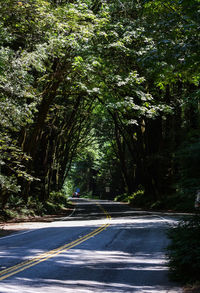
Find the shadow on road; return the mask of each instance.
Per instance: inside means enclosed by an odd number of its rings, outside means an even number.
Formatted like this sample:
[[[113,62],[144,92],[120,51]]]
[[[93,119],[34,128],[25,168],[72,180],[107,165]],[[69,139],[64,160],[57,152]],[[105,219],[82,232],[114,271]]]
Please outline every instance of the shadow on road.
[[[110,214],[126,219],[121,224],[114,221],[108,229],[85,242],[69,250],[47,260],[8,279],[1,282],[1,293],[15,292],[16,287],[20,293],[50,292],[52,293],[59,292],[99,292],[103,293],[112,292],[116,293],[121,292],[150,292],[155,293],[174,292],[181,292],[174,284],[169,282],[168,277],[168,270],[165,255],[165,247],[169,243],[164,231],[166,227],[161,219],[150,216],[137,218],[133,211],[128,211],[126,206],[120,208],[118,204],[101,203]],[[33,256],[55,248],[73,240],[95,229],[95,223],[94,219],[105,218],[105,214],[92,204],[83,201],[78,204],[77,210],[73,218],[74,222],[69,222],[67,227],[64,227],[64,221],[57,222],[57,226],[53,227],[45,228],[31,232],[33,240],[27,249],[26,244],[31,234],[26,234],[17,241],[12,240],[8,241],[1,239],[0,244],[0,262],[2,269],[23,261],[29,256]],[[84,222],[74,227],[74,224],[80,216],[90,220],[86,226]],[[46,242],[45,235],[47,235],[51,242]],[[134,218],[126,221],[127,215]],[[55,241],[60,238],[55,247]],[[175,291],[169,291],[174,288]]]

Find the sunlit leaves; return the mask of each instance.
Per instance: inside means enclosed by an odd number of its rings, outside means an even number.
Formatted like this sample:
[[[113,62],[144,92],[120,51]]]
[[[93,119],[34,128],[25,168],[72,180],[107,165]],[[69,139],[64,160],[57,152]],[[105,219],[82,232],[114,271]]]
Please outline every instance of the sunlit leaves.
[[[37,163],[33,162],[35,172],[44,172],[41,176],[50,176],[56,169],[57,177],[81,150],[81,144],[85,144],[95,135],[95,125],[89,136],[93,117],[101,117],[103,128],[108,122],[111,139],[103,129],[96,129],[98,133],[97,146],[105,150],[104,155],[110,158],[113,153],[117,154],[117,148],[113,133],[123,141],[123,149],[129,147],[129,151],[136,147],[140,156],[144,156],[144,143],[140,140],[147,132],[141,132],[141,123],[151,125],[152,121],[163,120],[177,110],[175,106],[183,105],[182,96],[174,92],[179,82],[195,86],[199,85],[198,26],[197,12],[193,11],[198,1],[192,0],[187,6],[185,1],[125,1],[103,1],[96,8],[94,1],[55,1],[33,0],[20,1],[7,0],[0,3],[0,119],[0,129],[4,138],[0,145],[5,152],[5,158],[1,152],[2,167],[12,168],[11,174],[19,178],[30,179],[22,158],[24,154],[19,151],[22,146],[31,142],[31,134],[37,131],[37,143],[33,147],[44,167],[37,171]],[[11,147],[16,148],[15,155],[10,156]],[[166,98],[168,85],[170,88],[170,98]],[[187,85],[184,90],[185,98],[187,95]],[[4,146],[9,144],[8,151]],[[27,133],[22,134],[25,128]],[[62,157],[66,158],[63,164]],[[13,159],[14,166],[10,163]],[[51,182],[49,177],[46,181]]]
[[[151,36],[156,42],[156,51],[149,52],[145,57],[145,59],[151,68],[152,62],[156,63],[154,74],[154,78],[156,78],[163,84],[168,84],[171,82],[175,83],[180,80],[192,83],[199,74],[199,59],[196,54],[199,50],[198,38],[199,40],[199,23],[197,19],[197,13],[198,1],[194,0],[190,1],[173,1],[148,1],[145,5],[147,12],[147,23],[144,22],[148,36]],[[166,64],[163,66],[163,61]]]

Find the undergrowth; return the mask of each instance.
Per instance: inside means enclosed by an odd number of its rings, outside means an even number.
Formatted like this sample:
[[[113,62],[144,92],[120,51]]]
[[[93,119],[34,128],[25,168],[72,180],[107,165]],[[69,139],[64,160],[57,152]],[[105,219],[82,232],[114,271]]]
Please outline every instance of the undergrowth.
[[[141,189],[130,195],[126,193],[124,193],[115,197],[115,201],[127,202],[128,203],[133,207],[139,208],[143,208],[153,210],[173,211],[176,212],[195,212],[194,204],[195,200],[195,195],[194,193],[190,195],[190,196],[177,193],[172,194],[163,196],[162,195],[160,199],[156,200],[152,197],[145,193],[143,189]]]
[[[124,193],[120,195],[116,196],[114,200],[116,201],[127,202],[131,204],[132,203],[139,199],[141,200],[142,197],[143,199],[144,191],[141,189],[130,195],[126,193]]]
[[[28,200],[28,202],[25,202],[21,197],[14,195],[16,196],[10,196],[10,197],[5,207],[5,208],[0,211],[0,221],[4,221],[12,219],[19,219],[29,217],[40,216],[56,214],[60,213],[70,206],[68,199],[65,194],[61,191],[62,192],[52,192],[49,196],[48,200],[45,202],[41,202],[39,199],[31,197]]]
[[[170,275],[173,280],[182,282],[185,284],[190,283],[194,283],[199,280],[200,264],[200,215],[196,215],[183,220],[175,227],[169,230],[168,235],[171,241],[171,242],[167,249],[167,255],[169,259],[169,263]]]

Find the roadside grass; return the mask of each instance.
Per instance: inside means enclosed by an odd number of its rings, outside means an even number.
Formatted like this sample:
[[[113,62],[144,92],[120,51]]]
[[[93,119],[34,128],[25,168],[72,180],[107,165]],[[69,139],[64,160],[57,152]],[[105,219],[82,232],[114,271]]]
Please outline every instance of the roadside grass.
[[[200,215],[196,213],[196,215],[188,217],[184,219],[175,227],[169,229],[168,234],[171,241],[167,249],[167,256],[169,260],[169,264],[170,278],[175,281],[181,282],[186,287],[185,292],[200,292],[199,276],[200,268]]]

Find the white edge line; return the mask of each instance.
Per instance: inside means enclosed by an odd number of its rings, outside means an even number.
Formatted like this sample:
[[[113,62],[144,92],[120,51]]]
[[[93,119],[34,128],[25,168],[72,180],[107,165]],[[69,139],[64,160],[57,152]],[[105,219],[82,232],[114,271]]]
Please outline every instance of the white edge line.
[[[165,222],[166,222],[167,225],[172,226],[174,226],[172,225],[176,223],[176,224],[180,221],[178,220],[168,219],[158,215],[154,215],[157,217],[161,219]]]
[[[76,207],[74,207],[73,212],[72,210],[71,214],[66,217],[58,218],[60,219],[56,218],[59,219],[54,221],[54,222],[61,221],[66,219],[72,216],[74,213],[76,209]]]
[[[0,240],[3,240],[9,238],[18,236],[32,232],[43,228],[43,227],[35,229],[30,229],[27,231],[21,232],[6,236],[0,237]],[[65,217],[61,219],[66,219],[72,216],[74,213],[76,209],[76,207],[74,207],[74,208],[70,215],[66,217]],[[56,222],[55,220],[54,222]]]
[[[27,231],[23,232],[19,233],[21,232],[17,233],[11,235],[0,237],[0,240],[4,240],[4,239],[13,237],[22,235],[28,233],[32,232],[36,230],[41,229],[39,228],[35,229],[31,229]]]

